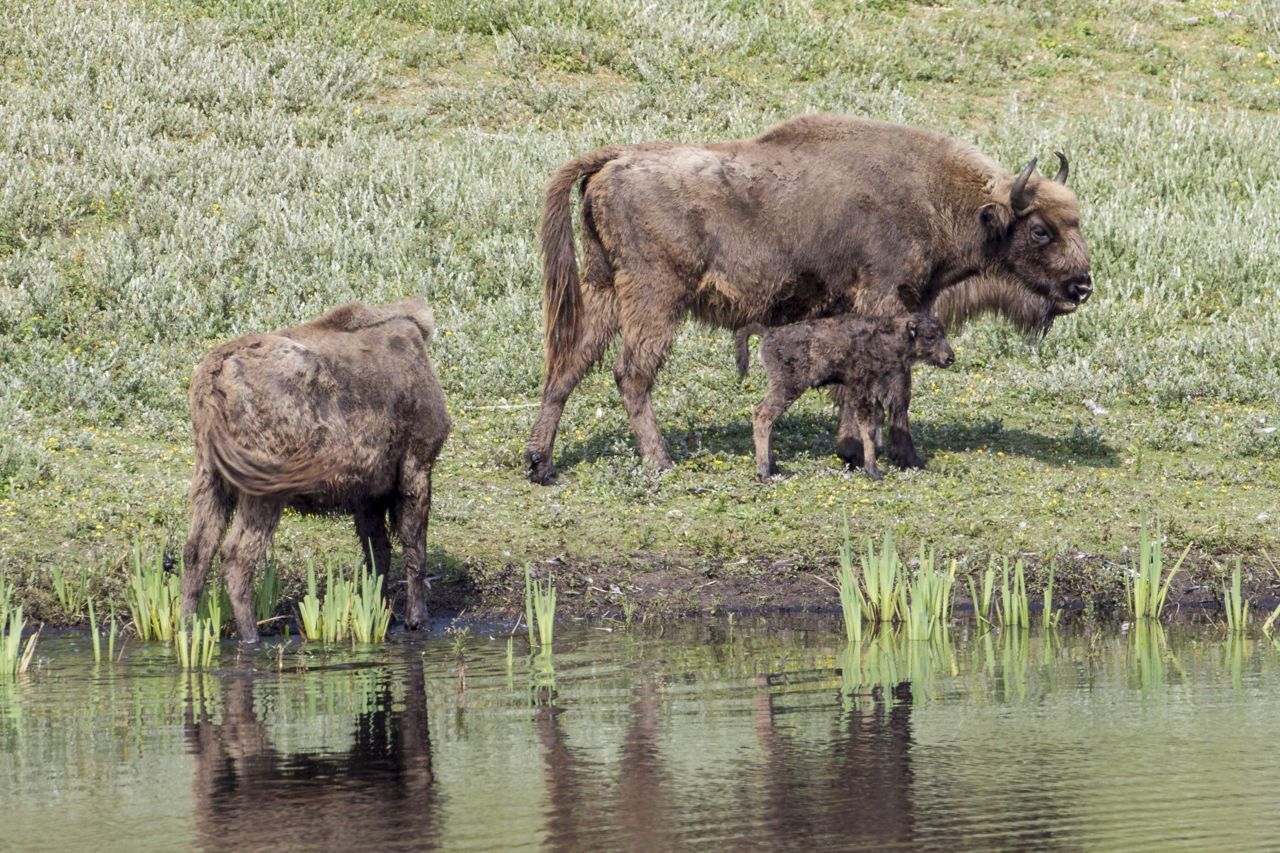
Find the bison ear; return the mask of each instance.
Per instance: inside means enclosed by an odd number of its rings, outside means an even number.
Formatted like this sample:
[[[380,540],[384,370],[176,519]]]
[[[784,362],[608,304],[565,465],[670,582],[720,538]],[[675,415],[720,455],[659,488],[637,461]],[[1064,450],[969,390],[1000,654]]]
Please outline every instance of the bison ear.
[[[1012,211],[1009,207],[995,202],[991,202],[982,206],[979,212],[980,220],[987,234],[989,240],[996,241],[1002,240],[1007,236],[1014,218]]]
[[[906,328],[909,340],[914,340],[917,334],[917,321],[913,318],[907,320]]]

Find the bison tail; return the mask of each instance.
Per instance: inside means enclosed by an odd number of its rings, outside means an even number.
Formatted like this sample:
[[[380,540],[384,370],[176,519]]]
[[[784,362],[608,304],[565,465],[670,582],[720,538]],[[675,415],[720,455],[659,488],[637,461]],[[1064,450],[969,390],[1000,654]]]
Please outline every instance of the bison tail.
[[[736,362],[739,379],[745,378],[749,370],[750,358],[749,340],[752,335],[763,335],[764,327],[759,324],[750,324],[739,329],[735,334],[735,348]]]
[[[577,341],[579,320],[583,307],[575,252],[571,206],[571,193],[576,183],[592,175],[621,153],[622,147],[609,147],[574,158],[557,170],[550,181],[544,201],[541,229],[541,240],[544,262],[544,340],[547,376],[554,376],[562,371]]]
[[[266,497],[296,494],[312,490],[338,473],[338,466],[331,454],[300,451],[286,458],[277,458],[248,447],[235,436],[228,423],[225,410],[218,402],[225,397],[215,389],[210,373],[215,373],[220,365],[206,373],[202,363],[192,384],[190,398],[192,422],[197,457],[203,455],[228,485],[243,494]]]

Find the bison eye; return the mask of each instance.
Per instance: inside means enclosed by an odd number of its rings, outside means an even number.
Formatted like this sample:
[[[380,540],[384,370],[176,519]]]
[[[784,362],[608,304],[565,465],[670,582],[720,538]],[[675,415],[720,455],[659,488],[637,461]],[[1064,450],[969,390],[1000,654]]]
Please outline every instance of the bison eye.
[[[1033,224],[1029,230],[1034,241],[1040,244],[1048,243],[1051,239],[1051,234],[1044,226],[1037,224]]]

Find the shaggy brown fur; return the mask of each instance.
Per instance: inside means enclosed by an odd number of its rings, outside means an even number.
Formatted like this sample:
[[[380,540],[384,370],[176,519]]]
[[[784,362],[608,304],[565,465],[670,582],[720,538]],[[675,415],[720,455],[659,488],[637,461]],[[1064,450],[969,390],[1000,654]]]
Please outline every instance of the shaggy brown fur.
[[[752,323],[775,325],[845,312],[872,314],[896,297],[899,310],[929,309],[948,287],[976,275],[1002,277],[1069,310],[1091,292],[1088,255],[1080,230],[1076,196],[1061,183],[1034,175],[1034,161],[1016,176],[966,145],[928,131],[864,119],[807,114],[784,123],[754,139],[707,145],[655,143],[607,148],[572,160],[555,173],[545,198],[543,224],[546,376],[541,407],[525,452],[532,480],[553,480],[552,447],[566,398],[619,332],[623,339],[614,374],[644,460],[663,468],[671,465],[650,401],[653,381],[685,316],[734,329]],[[579,281],[569,201],[574,185],[581,185],[583,267]]]
[[[193,613],[220,540],[222,569],[242,642],[258,640],[250,599],[253,569],[269,544],[285,506],[308,512],[341,511],[353,513],[364,553],[383,574],[391,563],[386,521],[389,512],[404,548],[408,595],[405,621],[411,628],[425,623],[425,540],[431,501],[431,471],[451,424],[444,397],[423,342],[433,330],[432,313],[419,298],[373,308],[356,302],[333,309],[313,321],[267,334],[248,335],[215,348],[196,366],[189,393],[196,462],[190,490],[192,525],[184,550],[183,615]],[[228,536],[221,539],[234,509],[236,518]]]
[[[1029,341],[1045,336],[1057,317],[1076,310],[1077,304],[1064,305],[1053,297],[1034,292],[1003,276],[980,275],[966,279],[943,291],[933,305],[931,312],[941,320],[948,334],[956,333],[970,320],[988,312],[1010,321]],[[892,405],[888,407],[890,455],[903,467],[924,467],[915,449],[910,429],[908,410],[904,406]],[[837,454],[854,468],[862,466],[862,445],[853,424],[842,422],[845,428],[837,438]],[[748,372],[750,360],[749,338],[762,332],[763,327],[756,323],[737,330],[735,337],[735,360],[740,378]],[[872,313],[893,313],[899,305],[896,295],[886,294],[887,298]],[[832,397],[837,406],[841,406],[843,386],[833,386]],[[910,400],[909,384],[901,399]]]
[[[909,407],[909,379],[911,366],[920,359],[945,368],[955,361],[940,320],[925,312],[911,315],[860,317],[852,314],[795,323],[763,330],[760,355],[770,384],[765,398],[755,411],[753,426],[757,472],[763,482],[776,472],[770,442],[773,422],[809,388],[840,384],[844,389],[846,402],[852,407],[862,447],[865,470],[874,481],[882,478],[875,461],[886,406],[900,405],[904,411]]]

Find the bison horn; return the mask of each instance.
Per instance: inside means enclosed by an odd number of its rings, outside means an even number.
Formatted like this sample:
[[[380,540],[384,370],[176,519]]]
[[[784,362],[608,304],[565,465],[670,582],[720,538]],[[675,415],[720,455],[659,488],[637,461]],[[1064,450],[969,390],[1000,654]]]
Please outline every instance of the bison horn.
[[[1037,164],[1037,158],[1033,157],[1028,164],[1017,177],[1010,192],[1010,205],[1014,211],[1019,211],[1027,207],[1030,202],[1025,193],[1026,185]]]
[[[1065,184],[1069,174],[1069,164],[1067,158],[1063,152],[1059,151],[1054,151],[1060,163],[1060,167],[1053,180],[1059,183]]]

